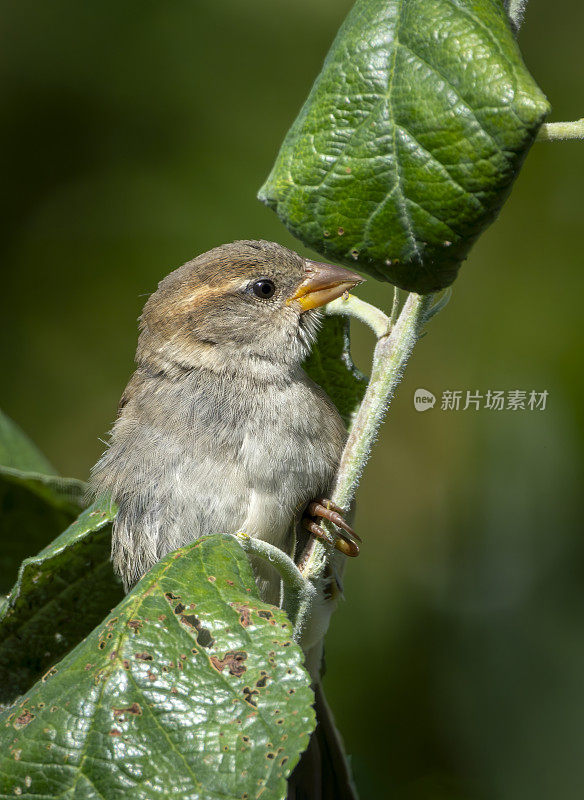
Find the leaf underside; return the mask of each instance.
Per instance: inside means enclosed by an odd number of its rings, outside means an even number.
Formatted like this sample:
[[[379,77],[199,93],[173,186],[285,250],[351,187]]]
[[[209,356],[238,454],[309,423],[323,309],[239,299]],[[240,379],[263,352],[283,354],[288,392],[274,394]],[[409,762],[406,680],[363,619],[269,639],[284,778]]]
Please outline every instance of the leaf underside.
[[[260,797],[275,800],[286,795],[286,779],[306,747],[315,723],[309,677],[302,665],[302,652],[292,640],[291,625],[282,611],[259,600],[248,560],[238,543],[230,536],[211,536],[173,553],[158,564],[90,635],[37,683],[17,704],[0,714],[0,796],[30,792],[39,797],[68,796],[111,799],[172,797],[229,798]]]
[[[439,290],[452,283],[473,242],[498,213],[550,106],[525,67],[501,0],[357,0],[336,38],[308,98],[285,139],[274,166],[259,196],[300,240],[329,259],[354,266],[378,278],[419,293]]]
[[[353,364],[350,353],[349,330],[349,322],[347,318],[336,316],[325,317],[313,349],[303,365],[308,374],[327,394],[336,406],[346,425],[350,427],[353,416],[363,398],[367,385],[367,380]]]

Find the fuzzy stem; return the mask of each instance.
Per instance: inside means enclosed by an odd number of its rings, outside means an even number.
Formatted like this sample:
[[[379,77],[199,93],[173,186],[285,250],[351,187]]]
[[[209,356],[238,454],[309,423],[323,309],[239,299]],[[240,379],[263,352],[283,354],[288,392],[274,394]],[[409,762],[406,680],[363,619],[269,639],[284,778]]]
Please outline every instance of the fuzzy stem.
[[[584,139],[584,117],[576,121],[562,122],[544,123],[539,130],[536,141],[541,142],[553,141],[580,140]]]
[[[332,500],[343,508],[348,509],[354,497],[357,486],[389,404],[400,381],[407,361],[426,321],[432,314],[433,295],[419,295],[410,293],[395,324],[390,330],[389,318],[378,309],[350,296],[341,302],[336,301],[328,306],[327,313],[345,313],[367,323],[379,337],[374,352],[371,376],[365,396],[354,420],[339,468]],[[330,544],[315,539],[303,569],[304,580],[315,583],[323,573],[329,557],[334,552]],[[303,629],[310,614],[310,608],[301,604],[297,622],[297,629]]]
[[[504,4],[508,15],[515,33],[516,35],[523,22],[525,11],[527,4],[527,0],[504,0]]]
[[[304,584],[304,579],[302,574],[291,558],[281,549],[265,541],[252,537],[244,532],[239,532],[233,534],[246,553],[259,557],[273,565],[280,575],[283,581],[292,589],[298,591],[302,589]]]
[[[301,607],[310,607],[315,593],[315,587],[306,580],[292,559],[281,549],[267,542],[250,536],[243,532],[236,532],[234,536],[248,555],[253,555],[261,558],[272,565],[279,572],[284,588],[283,601],[282,605],[292,623],[296,622]]]
[[[347,510],[352,501],[360,478],[388,406],[402,377],[405,366],[420,334],[433,300],[433,295],[417,295],[412,293],[408,297],[393,329],[379,338],[374,352],[371,376],[365,396],[356,416],[342,457],[332,500]]]
[[[363,301],[352,295],[345,295],[327,304],[324,309],[325,315],[349,315],[369,326],[375,334],[378,339],[389,334],[391,329],[391,321],[389,317],[377,307]]]

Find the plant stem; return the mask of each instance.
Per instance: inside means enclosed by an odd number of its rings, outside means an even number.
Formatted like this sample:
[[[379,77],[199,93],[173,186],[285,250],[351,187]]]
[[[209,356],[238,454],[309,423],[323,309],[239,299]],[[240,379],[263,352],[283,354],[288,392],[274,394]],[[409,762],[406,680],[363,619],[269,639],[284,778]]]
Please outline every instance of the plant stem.
[[[527,0],[504,0],[505,7],[516,34],[518,32],[523,22]]]
[[[433,295],[419,295],[410,293],[393,328],[389,329],[389,318],[378,309],[350,296],[347,300],[336,301],[329,306],[326,313],[345,313],[367,323],[376,332],[378,339],[374,352],[371,376],[365,396],[355,417],[341,461],[332,500],[343,508],[348,510],[354,497],[357,486],[389,404],[401,379],[407,361],[426,321],[432,314]],[[310,553],[304,564],[303,575],[305,580],[315,583],[323,573],[330,555],[334,551],[330,545],[315,539]],[[297,626],[302,628],[311,609],[305,608],[300,611]]]
[[[305,581],[303,576],[294,562],[283,550],[269,543],[251,536],[243,532],[238,532],[233,535],[240,544],[245,552],[252,555],[257,556],[272,564],[287,585],[292,589],[299,591],[303,589]]]
[[[379,338],[374,352],[371,376],[365,396],[356,416],[343,454],[332,499],[343,508],[348,508],[354,497],[358,483],[388,406],[393,398],[397,386],[401,380],[406,363],[420,334],[433,300],[433,295],[418,295],[411,293],[406,301],[395,325],[389,334],[384,335]]]
[[[566,122],[544,123],[539,130],[536,141],[542,141],[580,140],[584,139],[584,117],[576,121]]]
[[[312,583],[307,581],[294,562],[286,553],[279,548],[267,542],[250,536],[243,532],[236,532],[234,536],[247,554],[256,556],[271,564],[279,572],[284,588],[281,605],[293,623],[298,619],[300,607],[310,608],[316,591]]]
[[[391,330],[391,321],[389,317],[377,307],[363,301],[352,295],[348,295],[345,297],[341,297],[327,304],[324,309],[325,315],[348,315],[368,325],[375,334],[378,339],[388,335]]]

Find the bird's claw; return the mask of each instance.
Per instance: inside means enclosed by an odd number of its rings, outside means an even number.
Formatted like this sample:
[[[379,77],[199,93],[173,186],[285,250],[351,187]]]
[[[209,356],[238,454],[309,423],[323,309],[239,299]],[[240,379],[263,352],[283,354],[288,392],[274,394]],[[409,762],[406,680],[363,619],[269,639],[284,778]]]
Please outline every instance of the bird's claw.
[[[336,537],[334,543],[336,549],[348,556],[355,557],[359,554],[359,548],[355,540],[362,541],[356,533],[346,522],[343,517],[343,509],[329,500],[321,498],[309,503],[302,521],[303,527],[315,536],[330,543],[329,537],[313,518],[318,517],[326,519],[335,525],[339,530],[335,531]]]

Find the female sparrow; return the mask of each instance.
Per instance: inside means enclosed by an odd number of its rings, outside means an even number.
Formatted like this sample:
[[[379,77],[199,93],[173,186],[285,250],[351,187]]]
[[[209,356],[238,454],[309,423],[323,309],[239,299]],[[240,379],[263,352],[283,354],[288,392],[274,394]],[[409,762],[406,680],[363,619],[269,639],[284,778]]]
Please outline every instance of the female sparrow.
[[[329,496],[346,438],[345,427],[333,403],[301,368],[318,331],[318,308],[363,281],[360,276],[342,268],[310,261],[275,243],[263,241],[238,241],[215,248],[188,262],[163,279],[144,307],[136,356],[137,368],[123,394],[108,448],[92,471],[92,487],[97,496],[108,495],[119,507],[113,530],[112,558],[127,590],[164,555],[204,534],[241,531],[271,543],[292,555],[299,521],[315,535],[320,533],[315,517],[325,516],[339,527],[338,549],[351,556],[358,552],[351,530],[335,507],[321,499]],[[271,565],[254,560],[255,575],[263,598],[275,604],[279,599],[279,577]]]

